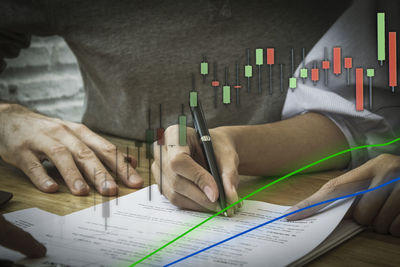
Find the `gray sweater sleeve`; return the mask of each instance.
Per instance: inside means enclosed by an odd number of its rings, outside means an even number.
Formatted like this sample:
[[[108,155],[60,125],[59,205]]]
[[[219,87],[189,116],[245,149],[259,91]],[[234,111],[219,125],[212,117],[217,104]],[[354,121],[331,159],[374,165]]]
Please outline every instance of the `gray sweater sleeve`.
[[[29,47],[31,35],[48,36],[55,33],[52,21],[53,7],[55,1],[47,0],[2,0],[0,3],[0,73],[6,68],[6,58],[13,58],[18,56],[21,49]]]
[[[328,76],[328,85],[324,84],[324,72],[320,74],[321,79],[315,86],[309,79],[304,83],[298,79],[298,86],[292,92],[289,88],[283,110],[282,117],[287,118],[307,112],[317,112],[323,114],[329,118],[340,128],[348,142],[350,147],[384,143],[390,141],[399,136],[400,130],[400,119],[398,115],[400,110],[400,95],[391,92],[388,82],[388,62],[380,66],[376,57],[376,12],[375,2],[371,0],[356,0],[352,6],[345,12],[312,49],[306,58],[306,66],[310,69],[314,63],[319,63],[324,57],[324,48],[328,48],[328,56],[331,60],[332,47],[341,47],[343,55],[353,57],[355,64],[350,73],[350,86],[346,85],[346,73],[335,76],[330,68]],[[369,96],[364,98],[365,106],[363,111],[356,111],[355,86],[355,68],[363,68],[365,74],[366,68],[375,68],[375,76],[372,83],[373,107],[369,107]],[[357,167],[372,158],[382,153],[400,154],[400,149],[395,145],[384,147],[371,147],[352,151],[351,167]],[[392,9],[391,16],[387,16],[387,29],[398,31],[399,27],[394,23],[399,13],[399,9]],[[369,82],[364,75],[365,91],[366,96]],[[299,77],[300,66],[293,76]]]

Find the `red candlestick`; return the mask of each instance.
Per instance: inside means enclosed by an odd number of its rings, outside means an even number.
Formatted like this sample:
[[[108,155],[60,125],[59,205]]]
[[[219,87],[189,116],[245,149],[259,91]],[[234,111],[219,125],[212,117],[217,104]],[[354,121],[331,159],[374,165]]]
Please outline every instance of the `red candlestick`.
[[[267,48],[267,52],[266,50],[267,56],[267,64],[269,65],[273,65],[274,63],[274,48]]]
[[[352,68],[352,58],[350,57],[345,57],[344,60],[344,68],[348,69]]]
[[[364,101],[363,90],[364,92],[363,83],[363,68],[356,68],[356,110],[359,111],[363,111],[364,107]]]
[[[392,87],[392,91],[394,92],[394,87],[397,86],[397,65],[396,46],[396,32],[389,32],[389,86]]]
[[[318,81],[319,79],[319,69],[317,68],[313,68],[311,71],[311,79],[314,83]]]
[[[341,72],[341,48],[337,47],[334,47],[333,50],[333,72],[335,75],[339,75]]]

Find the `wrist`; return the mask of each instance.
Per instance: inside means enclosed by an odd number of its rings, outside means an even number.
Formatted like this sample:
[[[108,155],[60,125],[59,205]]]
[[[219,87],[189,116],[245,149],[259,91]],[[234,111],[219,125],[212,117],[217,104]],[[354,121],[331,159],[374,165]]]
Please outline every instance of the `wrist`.
[[[270,124],[263,124],[261,125],[251,125],[229,126],[215,128],[214,130],[225,137],[233,146],[239,158],[239,164],[238,168],[240,173],[252,175],[255,174],[265,174],[265,171],[259,171],[263,165],[258,163],[268,156],[271,150],[267,149],[270,145],[271,139],[271,133],[274,132]]]
[[[239,151],[241,146],[242,146],[245,139],[243,135],[244,129],[247,126],[223,126],[211,129],[210,130],[210,134],[213,136],[217,136],[221,137],[232,146],[233,146],[236,151]]]

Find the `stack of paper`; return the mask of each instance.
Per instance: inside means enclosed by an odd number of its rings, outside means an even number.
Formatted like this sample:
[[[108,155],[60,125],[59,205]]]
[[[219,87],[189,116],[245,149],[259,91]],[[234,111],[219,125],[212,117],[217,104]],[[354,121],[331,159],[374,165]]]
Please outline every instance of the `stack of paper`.
[[[155,250],[210,216],[210,214],[179,210],[158,193],[158,189],[152,185],[152,201],[147,201],[149,187],[120,198],[117,204],[115,200],[109,202],[110,216],[107,220],[107,230],[105,226],[105,219],[102,215],[102,204],[65,216],[58,216],[36,209],[30,209],[6,214],[6,218],[29,231],[48,248],[47,256],[40,259],[25,259],[20,254],[4,249],[0,250],[0,258],[8,258],[28,266],[66,265],[71,266],[128,266]],[[339,224],[353,201],[349,200],[327,207],[324,212],[304,220],[293,222],[281,220],[260,228],[178,263],[177,266],[280,266],[304,264],[330,249],[362,229],[352,222],[342,223],[340,228],[328,239],[327,238]],[[245,201],[244,206],[239,214],[232,218],[216,217],[164,249],[142,262],[139,266],[162,266],[226,238],[284,214],[288,207],[256,201]]]

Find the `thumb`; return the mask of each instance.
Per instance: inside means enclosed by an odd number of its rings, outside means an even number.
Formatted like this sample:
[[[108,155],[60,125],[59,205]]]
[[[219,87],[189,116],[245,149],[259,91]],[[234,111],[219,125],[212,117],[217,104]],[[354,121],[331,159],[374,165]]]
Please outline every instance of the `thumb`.
[[[327,203],[309,208],[306,207],[334,198],[347,195],[358,191],[368,186],[371,176],[369,169],[365,167],[361,166],[360,167],[344,174],[336,178],[331,180],[325,184],[315,193],[306,199],[302,201],[295,205],[285,212],[286,214],[296,212],[286,217],[288,221],[289,220],[298,220],[303,219],[309,217],[313,215],[323,208],[329,205],[331,203]],[[305,210],[298,211],[302,209]]]

